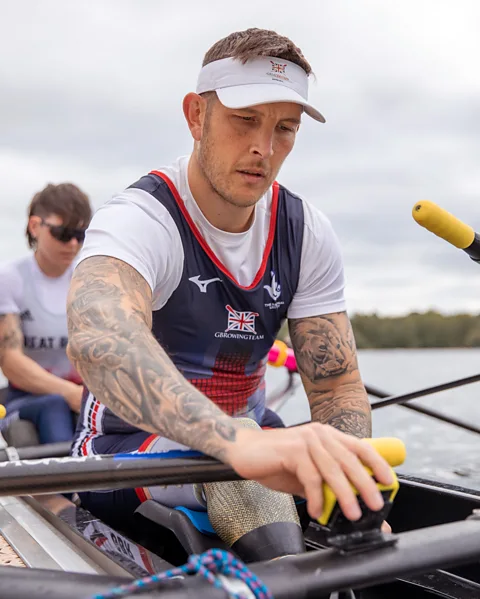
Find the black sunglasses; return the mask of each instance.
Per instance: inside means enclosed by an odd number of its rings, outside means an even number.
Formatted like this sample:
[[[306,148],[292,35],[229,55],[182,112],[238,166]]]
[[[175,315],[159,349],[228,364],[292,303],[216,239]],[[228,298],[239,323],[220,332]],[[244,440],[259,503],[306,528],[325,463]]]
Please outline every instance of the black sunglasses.
[[[85,237],[86,229],[79,229],[69,228],[62,225],[54,225],[42,220],[42,225],[48,227],[53,238],[63,243],[67,243],[71,241],[72,238],[74,238],[80,243],[84,243]]]

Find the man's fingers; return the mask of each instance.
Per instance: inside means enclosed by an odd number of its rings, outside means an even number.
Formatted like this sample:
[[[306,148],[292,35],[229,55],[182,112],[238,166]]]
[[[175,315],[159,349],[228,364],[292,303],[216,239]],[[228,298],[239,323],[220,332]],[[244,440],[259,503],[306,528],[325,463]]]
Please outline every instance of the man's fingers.
[[[351,520],[358,520],[361,516],[361,510],[358,501],[346,476],[342,469],[340,464],[325,447],[318,438],[310,441],[309,446],[310,455],[314,464],[326,483],[329,485],[336,497],[345,516]]]
[[[338,433],[342,435],[340,440],[342,444],[346,445],[350,450],[356,454],[358,458],[363,464],[371,469],[378,482],[388,485],[393,482],[391,467],[382,456],[378,453],[376,449],[366,441],[349,435],[344,435],[338,431],[334,431],[338,439]]]
[[[303,491],[300,495],[306,499],[308,512],[313,519],[318,519],[322,515],[323,507],[323,497],[322,478],[318,469],[307,454],[305,458],[298,462],[296,476],[303,488]]]
[[[384,501],[382,496],[375,482],[372,477],[367,471],[356,455],[334,437],[325,441],[326,448],[337,461],[349,480],[370,509],[377,511],[383,507]]]
[[[250,443],[245,448],[245,454],[251,458],[239,464],[239,472],[260,482],[266,486],[280,491],[301,496],[307,500],[308,510],[312,518],[317,519],[321,516],[323,508],[323,483],[327,484],[335,495],[340,507],[346,518],[354,521],[362,517],[358,499],[360,495],[367,506],[375,512],[383,507],[384,502],[376,483],[367,469],[371,470],[377,481],[386,484],[393,482],[391,467],[368,442],[343,433],[327,425],[312,423],[287,431],[264,431],[258,438],[265,446],[263,451],[253,452]],[[253,455],[264,455],[264,460],[251,459]]]

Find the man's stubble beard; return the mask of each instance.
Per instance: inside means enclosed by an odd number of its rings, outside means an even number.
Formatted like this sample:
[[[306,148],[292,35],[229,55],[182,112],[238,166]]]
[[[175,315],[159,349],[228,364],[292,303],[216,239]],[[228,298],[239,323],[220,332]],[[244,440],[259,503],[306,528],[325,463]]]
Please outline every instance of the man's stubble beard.
[[[251,200],[246,203],[238,200],[229,192],[227,184],[222,185],[222,176],[216,163],[214,157],[213,144],[208,134],[204,134],[203,138],[198,147],[198,161],[199,167],[203,175],[214,192],[225,202],[238,208],[245,208],[255,206],[267,190],[266,189],[256,198]]]

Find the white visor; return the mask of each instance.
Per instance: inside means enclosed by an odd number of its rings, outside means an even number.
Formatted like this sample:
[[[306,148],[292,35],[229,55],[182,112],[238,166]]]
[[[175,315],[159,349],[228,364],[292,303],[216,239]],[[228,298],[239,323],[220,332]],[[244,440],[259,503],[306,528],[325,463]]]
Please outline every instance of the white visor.
[[[202,68],[198,78],[196,92],[199,94],[215,90],[220,101],[226,108],[239,109],[267,103],[286,102],[292,102],[302,105],[306,113],[314,119],[323,123],[326,121],[320,112],[308,103],[308,77],[305,71],[299,66],[289,61],[272,57],[260,57],[249,60],[244,64],[239,59],[229,58],[213,61]]]

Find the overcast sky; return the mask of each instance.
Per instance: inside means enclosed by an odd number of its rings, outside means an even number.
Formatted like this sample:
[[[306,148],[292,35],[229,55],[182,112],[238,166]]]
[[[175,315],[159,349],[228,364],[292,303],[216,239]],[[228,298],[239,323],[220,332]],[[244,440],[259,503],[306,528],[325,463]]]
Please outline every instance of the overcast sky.
[[[26,208],[33,194],[49,182],[73,181],[90,195],[95,208],[148,171],[191,151],[191,140],[180,109],[183,96],[193,89],[204,52],[217,40],[232,32],[252,26],[274,29],[292,38],[302,49],[317,75],[309,96],[327,118],[324,125],[305,119],[295,148],[280,173],[279,180],[320,208],[331,220],[343,246],[349,310],[393,314],[433,308],[446,312],[465,311],[480,312],[480,269],[466,255],[419,227],[411,218],[411,209],[418,199],[430,198],[480,231],[480,2],[464,0],[298,0],[286,4],[262,0],[236,2],[200,0],[90,0],[0,0],[0,261],[22,256],[28,252],[23,235]]]

